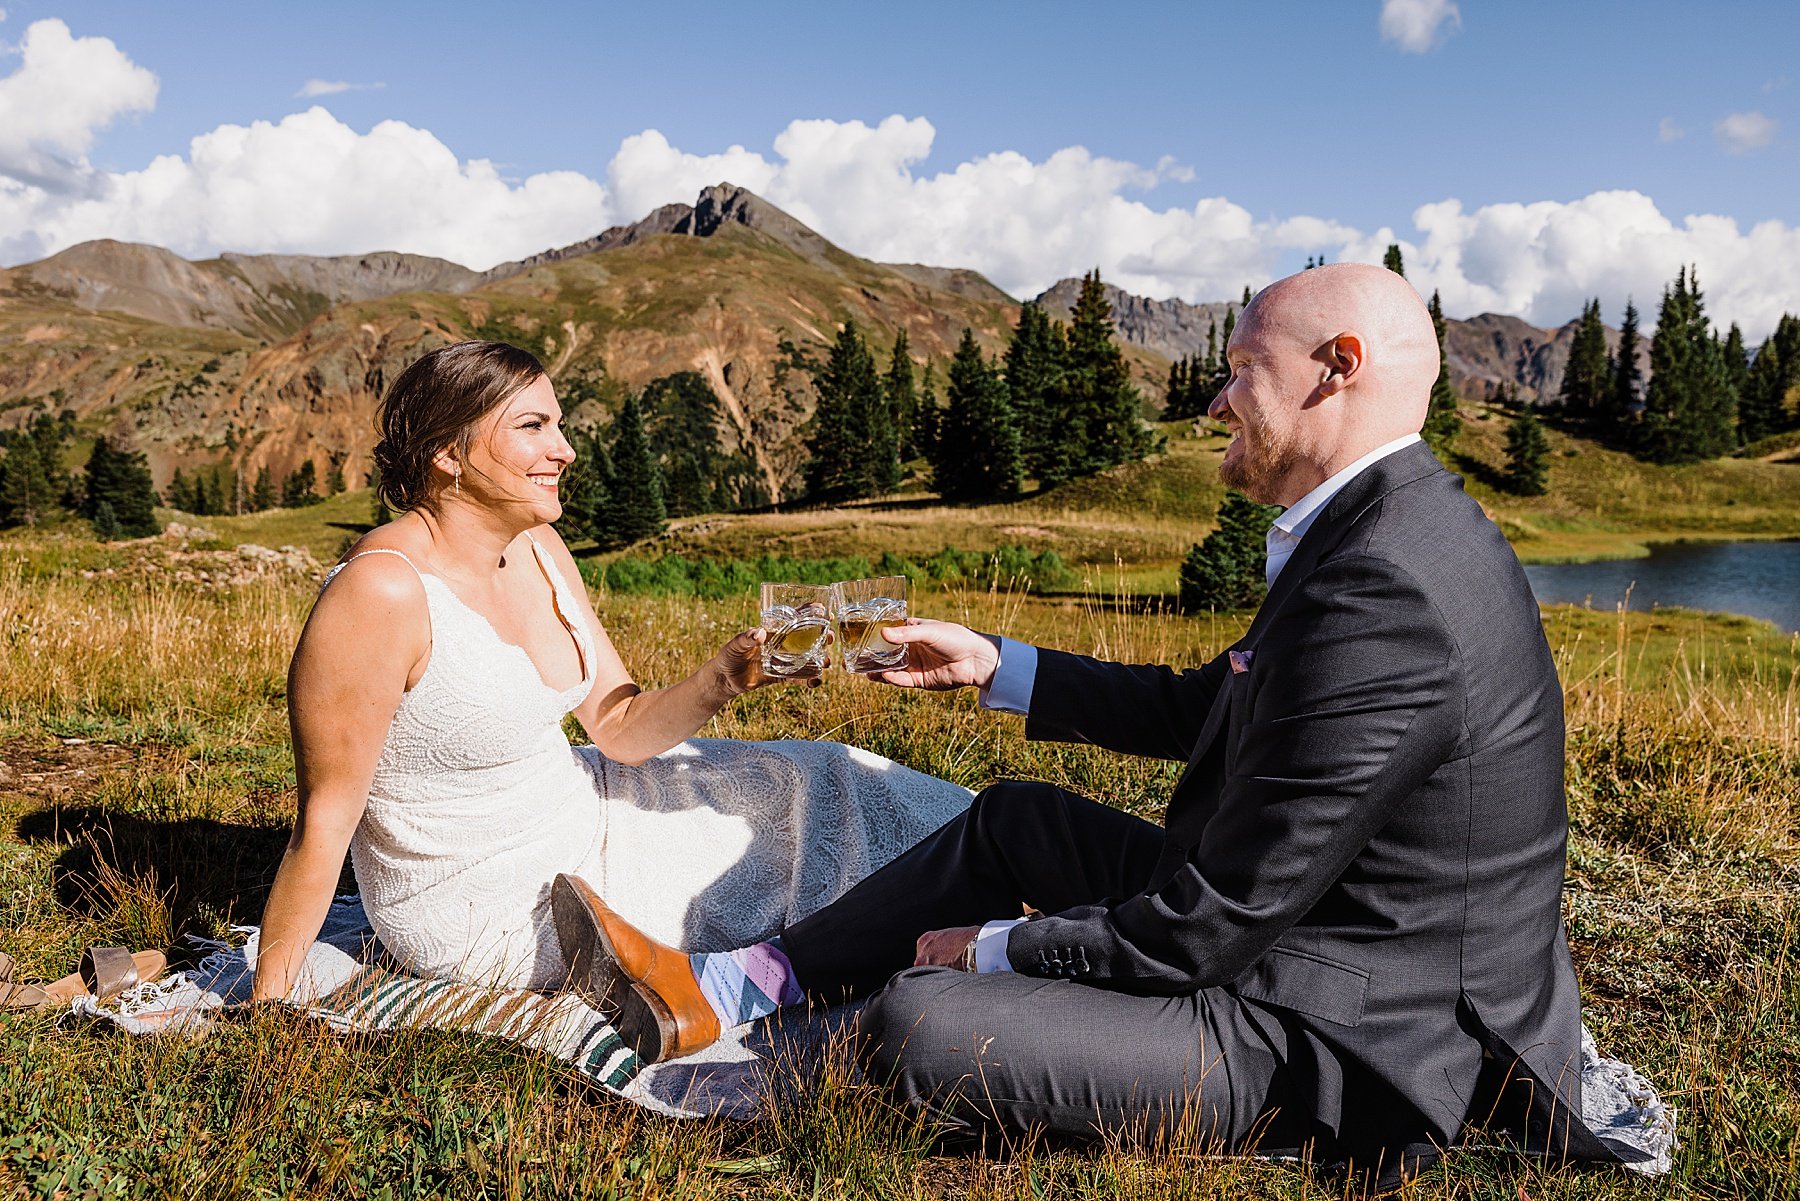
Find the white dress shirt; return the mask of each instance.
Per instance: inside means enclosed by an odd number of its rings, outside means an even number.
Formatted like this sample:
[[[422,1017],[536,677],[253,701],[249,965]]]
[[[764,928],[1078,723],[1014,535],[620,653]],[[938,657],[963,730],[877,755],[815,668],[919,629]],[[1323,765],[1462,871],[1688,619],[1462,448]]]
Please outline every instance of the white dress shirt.
[[[1267,584],[1272,587],[1282,568],[1318,515],[1341,490],[1363,471],[1380,460],[1422,439],[1413,432],[1377,447],[1333,475],[1311,490],[1274,521],[1266,535],[1267,554],[1265,574]]]
[[[1316,486],[1276,519],[1266,535],[1267,557],[1264,574],[1270,587],[1320,512],[1354,478],[1376,462],[1422,439],[1414,432],[1377,447]],[[993,678],[979,693],[980,707],[1016,714],[1028,714],[1035,680],[1037,647],[1006,638],[992,637],[1000,656]],[[975,970],[982,974],[1014,970],[1005,951],[1010,930],[1024,919],[1009,919],[985,923],[976,938]]]

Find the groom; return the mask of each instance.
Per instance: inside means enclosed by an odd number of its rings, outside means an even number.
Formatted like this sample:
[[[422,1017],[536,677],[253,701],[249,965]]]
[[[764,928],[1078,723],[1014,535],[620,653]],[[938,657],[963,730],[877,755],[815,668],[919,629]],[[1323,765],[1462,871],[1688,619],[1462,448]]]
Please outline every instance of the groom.
[[[1504,1127],[1532,1148],[1560,1157],[1611,1158],[1581,1123],[1579,996],[1560,920],[1565,848],[1562,694],[1528,585],[1506,540],[1418,439],[1439,357],[1432,319],[1404,279],[1381,268],[1343,263],[1275,282],[1246,306],[1227,349],[1232,378],[1208,410],[1234,432],[1220,469],[1224,483],[1286,510],[1269,533],[1268,596],[1245,635],[1203,668],[1119,665],[984,636],[947,622],[919,621],[889,635],[910,645],[911,668],[880,677],[899,687],[980,689],[983,706],[1026,714],[1026,734],[1185,763],[1162,827],[1046,784],[1004,782],[981,792],[966,813],[768,945],[690,959],[650,947],[592,898],[592,959],[571,955],[649,1053],[683,1051],[725,1024],[802,996],[868,996],[858,1024],[873,1072],[908,1098],[976,1126],[1198,1141],[1219,1148],[1301,1149],[1388,1178],[1414,1170],[1477,1123]]]

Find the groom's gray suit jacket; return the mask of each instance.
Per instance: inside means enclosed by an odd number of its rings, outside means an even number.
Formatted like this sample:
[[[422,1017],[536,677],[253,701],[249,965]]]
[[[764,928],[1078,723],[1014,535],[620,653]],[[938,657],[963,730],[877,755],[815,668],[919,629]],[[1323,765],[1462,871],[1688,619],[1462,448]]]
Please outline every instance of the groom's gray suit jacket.
[[[1381,459],[1345,486],[1305,534],[1243,638],[1205,667],[1183,672],[1041,651],[1026,732],[1033,738],[1075,741],[1188,763],[1167,807],[1168,843],[1147,891],[1032,921],[1011,931],[1008,954],[1017,971],[1145,994],[1183,994],[1222,985],[1281,1026],[1290,1071],[1323,1140],[1351,1154],[1453,1142],[1497,1066],[1514,1068],[1514,1092],[1528,1092],[1531,1141],[1560,1155],[1611,1157],[1580,1120],[1580,1028],[1577,988],[1561,920],[1566,832],[1562,693],[1529,586],[1508,542],[1422,443]]]

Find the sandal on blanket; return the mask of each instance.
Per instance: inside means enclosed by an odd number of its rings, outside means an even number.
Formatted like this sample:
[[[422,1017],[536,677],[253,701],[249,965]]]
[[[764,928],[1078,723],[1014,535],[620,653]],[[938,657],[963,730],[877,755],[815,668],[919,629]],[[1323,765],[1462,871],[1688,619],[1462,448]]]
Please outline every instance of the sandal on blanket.
[[[142,983],[161,977],[167,965],[166,957],[162,951],[150,950],[133,953],[122,947],[89,947],[83,954],[77,973],[85,991],[93,995],[99,1003],[103,1003]]]
[[[42,1010],[67,1007],[77,996],[92,995],[103,1004],[133,986],[161,975],[167,966],[164,952],[154,950],[132,953],[121,947],[94,947],[84,952],[78,971],[53,982],[15,983],[13,977],[15,964],[11,957],[0,953],[0,1010]]]

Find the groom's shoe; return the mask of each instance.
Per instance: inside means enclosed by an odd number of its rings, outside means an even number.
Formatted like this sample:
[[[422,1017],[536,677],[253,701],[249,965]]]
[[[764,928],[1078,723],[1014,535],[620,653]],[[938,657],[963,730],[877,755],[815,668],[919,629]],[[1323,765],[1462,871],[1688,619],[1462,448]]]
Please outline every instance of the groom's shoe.
[[[697,983],[688,954],[650,939],[611,909],[583,879],[560,873],[552,883],[551,902],[556,932],[570,972],[570,987],[613,1020],[622,1039],[647,1063],[687,1056],[717,1040],[721,1029],[717,1015]]]

